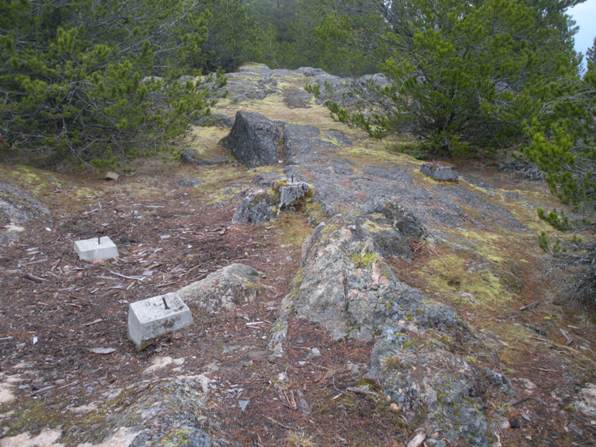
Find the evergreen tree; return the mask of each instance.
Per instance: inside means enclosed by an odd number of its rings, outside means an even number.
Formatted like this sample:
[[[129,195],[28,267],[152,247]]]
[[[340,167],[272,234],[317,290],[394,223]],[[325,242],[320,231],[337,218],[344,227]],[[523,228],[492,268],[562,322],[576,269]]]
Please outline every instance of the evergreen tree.
[[[146,0],[112,1],[75,0],[67,2],[52,0],[8,0],[0,3],[0,131],[10,150],[34,156],[59,160],[70,157],[85,163],[113,162],[119,157],[163,148],[171,140],[185,131],[191,116],[208,113],[209,103],[206,92],[192,83],[179,82],[178,77],[201,63],[201,46],[206,42],[208,13],[196,0]]]

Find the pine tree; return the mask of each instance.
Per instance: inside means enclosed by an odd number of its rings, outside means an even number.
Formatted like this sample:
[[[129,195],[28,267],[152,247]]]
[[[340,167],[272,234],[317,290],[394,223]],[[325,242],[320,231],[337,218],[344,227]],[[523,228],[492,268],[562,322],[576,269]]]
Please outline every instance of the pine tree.
[[[208,13],[194,0],[141,0],[96,2],[91,0],[60,2],[49,0],[11,0],[0,3],[0,130],[11,151],[46,160],[76,159],[83,163],[110,163],[119,158],[161,149],[185,130],[192,115],[208,113],[209,103],[206,91],[191,83],[178,82],[178,76],[184,72],[189,73],[197,61],[206,38]]]

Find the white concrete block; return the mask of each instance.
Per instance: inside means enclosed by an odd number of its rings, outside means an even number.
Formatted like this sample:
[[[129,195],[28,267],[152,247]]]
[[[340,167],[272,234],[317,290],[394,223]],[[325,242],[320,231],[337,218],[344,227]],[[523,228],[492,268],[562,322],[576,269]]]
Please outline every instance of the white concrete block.
[[[193,321],[191,312],[188,307],[176,293],[170,293],[135,302],[129,305],[128,323],[128,333],[129,337],[134,343],[139,351],[148,346],[152,340],[165,334],[176,331],[190,325]]]
[[[116,246],[110,238],[106,236],[101,237],[76,241],[74,244],[75,250],[81,260],[89,262],[96,262],[116,258],[119,256],[118,250]]]

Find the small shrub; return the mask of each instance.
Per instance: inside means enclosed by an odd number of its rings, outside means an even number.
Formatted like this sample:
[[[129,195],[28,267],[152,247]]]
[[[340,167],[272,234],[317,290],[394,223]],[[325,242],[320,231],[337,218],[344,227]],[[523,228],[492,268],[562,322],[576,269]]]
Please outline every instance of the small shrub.
[[[312,94],[315,98],[320,98],[321,95],[320,86],[321,85],[314,83],[313,84],[307,83],[304,88],[307,92]]]
[[[542,208],[538,208],[537,211],[539,218],[548,223],[553,227],[558,230],[563,231],[568,231],[571,227],[568,219],[563,212],[559,213],[555,210],[551,211],[547,214]]]
[[[372,265],[378,259],[379,255],[373,252],[366,252],[364,253],[352,254],[352,260],[357,268],[366,268]]]

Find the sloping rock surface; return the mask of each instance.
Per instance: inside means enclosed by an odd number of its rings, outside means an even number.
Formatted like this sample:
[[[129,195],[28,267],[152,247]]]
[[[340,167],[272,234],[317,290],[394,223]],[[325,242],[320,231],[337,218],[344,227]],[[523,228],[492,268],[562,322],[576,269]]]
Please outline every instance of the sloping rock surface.
[[[204,279],[191,284],[179,290],[178,295],[188,304],[193,304],[211,314],[215,314],[221,310],[233,310],[237,305],[254,301],[257,297],[258,293],[261,288],[260,281],[260,273],[256,270],[248,265],[236,263],[230,265],[210,274]]]
[[[507,380],[498,373],[484,371],[467,361],[461,350],[489,352],[452,308],[429,298],[423,292],[400,281],[389,261],[393,258],[407,260],[429,239],[443,238],[444,228],[455,228],[471,223],[480,227],[498,225],[514,231],[524,231],[525,227],[505,208],[484,199],[485,192],[451,183],[421,183],[415,171],[417,167],[379,161],[360,164],[349,151],[351,140],[313,126],[272,121],[260,116],[253,132],[250,123],[240,115],[226,144],[240,161],[251,168],[255,159],[269,160],[269,164],[283,164],[287,176],[313,185],[316,200],[329,218],[325,225],[319,225],[303,249],[302,266],[291,293],[285,298],[269,344],[275,358],[282,356],[291,318],[303,319],[322,325],[334,339],[351,338],[373,342],[370,373],[380,384],[387,395],[402,408],[409,423],[419,421],[428,435],[427,444],[439,446],[454,444],[488,446],[492,428],[482,406],[487,394],[508,391]],[[308,73],[325,79],[322,85],[341,90],[344,83],[320,73]],[[251,137],[260,128],[276,128],[257,141]],[[248,158],[242,154],[242,141],[253,141]],[[271,157],[272,147],[278,148],[281,140],[284,150]],[[470,206],[481,212],[470,215]],[[381,80],[367,79],[364,84],[374,83]]]
[[[40,219],[47,221],[51,221],[51,215],[49,209],[28,193],[6,182],[0,181],[0,246],[8,242],[17,239],[23,225],[32,220],[36,220]]]

